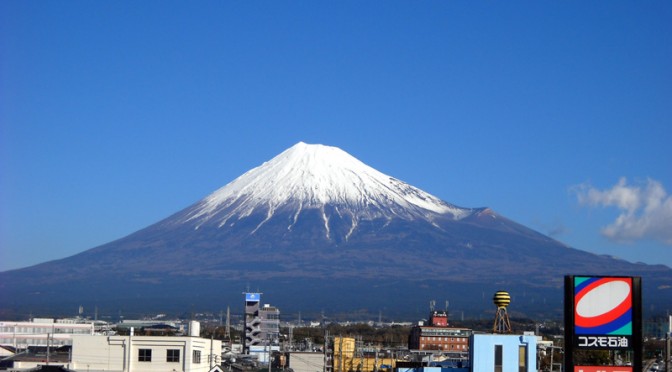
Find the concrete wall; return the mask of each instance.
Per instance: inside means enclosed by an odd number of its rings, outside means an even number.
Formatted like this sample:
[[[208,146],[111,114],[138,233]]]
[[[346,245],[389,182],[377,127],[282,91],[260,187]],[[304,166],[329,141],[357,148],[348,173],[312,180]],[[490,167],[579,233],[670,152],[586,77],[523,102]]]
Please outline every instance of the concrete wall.
[[[289,354],[289,367],[295,372],[322,372],[324,367],[324,353],[306,352],[293,352]]]

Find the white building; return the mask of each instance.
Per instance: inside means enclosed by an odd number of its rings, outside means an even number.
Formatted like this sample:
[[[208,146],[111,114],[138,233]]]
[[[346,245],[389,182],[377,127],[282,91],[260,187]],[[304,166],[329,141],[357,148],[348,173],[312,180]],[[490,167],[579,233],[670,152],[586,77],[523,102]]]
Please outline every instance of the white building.
[[[74,370],[94,372],[101,371],[124,372],[164,372],[168,371],[185,372],[206,372],[221,362],[220,358],[222,349],[222,341],[193,337],[153,336],[94,336],[77,335],[73,337],[71,364],[67,367]]]
[[[29,322],[0,321],[0,345],[11,346],[17,349],[24,349],[30,346],[54,346],[71,345],[71,339],[73,335],[94,335],[94,324],[91,322],[77,322],[72,319],[65,319],[37,318]]]

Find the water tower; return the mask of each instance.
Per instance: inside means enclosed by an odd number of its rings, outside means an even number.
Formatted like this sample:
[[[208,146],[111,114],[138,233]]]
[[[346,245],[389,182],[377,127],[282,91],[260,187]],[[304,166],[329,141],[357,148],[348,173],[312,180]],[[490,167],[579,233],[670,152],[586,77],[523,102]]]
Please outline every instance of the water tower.
[[[507,311],[507,306],[511,303],[511,298],[509,293],[505,291],[498,291],[494,294],[493,301],[497,308],[493,329],[493,333],[506,334],[512,332],[509,317]]]

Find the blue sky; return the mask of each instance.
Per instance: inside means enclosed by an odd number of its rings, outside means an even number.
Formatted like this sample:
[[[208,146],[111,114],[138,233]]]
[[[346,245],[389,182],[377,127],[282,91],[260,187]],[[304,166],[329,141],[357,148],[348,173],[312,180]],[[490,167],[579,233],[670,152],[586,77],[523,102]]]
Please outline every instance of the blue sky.
[[[668,1],[550,2],[393,1],[185,2],[161,1],[123,2],[100,1],[0,1],[0,270],[15,269],[71,255],[130,234],[189,205],[300,141],[338,146],[369,165],[457,205],[467,207],[490,207],[503,215],[579,249],[635,261],[672,265],[672,46],[672,3]]]

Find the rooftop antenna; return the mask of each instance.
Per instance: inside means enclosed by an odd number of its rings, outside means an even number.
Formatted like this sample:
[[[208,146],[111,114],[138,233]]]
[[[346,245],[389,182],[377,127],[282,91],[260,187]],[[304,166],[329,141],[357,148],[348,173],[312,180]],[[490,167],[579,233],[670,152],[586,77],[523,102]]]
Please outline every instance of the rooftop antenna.
[[[431,300],[430,303],[430,312],[433,312],[435,310],[435,306],[436,302],[435,300]]]

